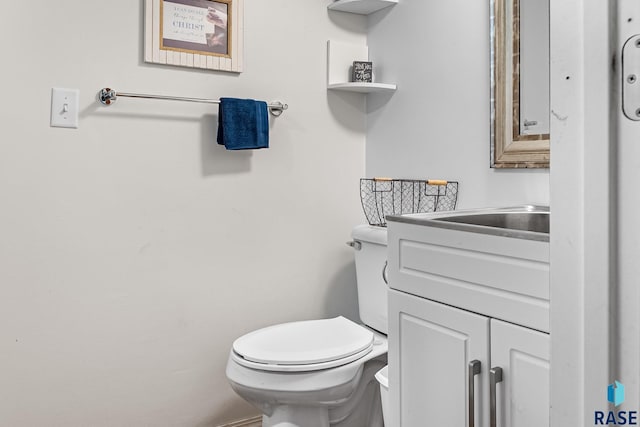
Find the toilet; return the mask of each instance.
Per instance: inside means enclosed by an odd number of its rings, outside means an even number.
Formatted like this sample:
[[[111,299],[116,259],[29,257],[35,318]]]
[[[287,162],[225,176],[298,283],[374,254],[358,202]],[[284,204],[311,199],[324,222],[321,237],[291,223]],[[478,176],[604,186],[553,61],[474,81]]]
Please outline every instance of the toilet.
[[[236,393],[263,412],[263,427],[383,427],[383,421],[379,387],[375,374],[386,365],[388,324],[387,319],[387,287],[385,280],[387,234],[386,228],[361,225],[353,228],[350,246],[354,247],[360,319],[365,324],[359,324],[343,317],[283,323],[251,332],[237,339],[231,349],[226,370],[227,378]]]

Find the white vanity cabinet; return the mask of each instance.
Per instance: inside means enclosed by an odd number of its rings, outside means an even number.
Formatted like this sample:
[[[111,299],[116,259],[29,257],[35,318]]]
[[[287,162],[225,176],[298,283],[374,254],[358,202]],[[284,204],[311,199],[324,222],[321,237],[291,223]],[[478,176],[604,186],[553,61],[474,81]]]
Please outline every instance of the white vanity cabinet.
[[[445,426],[490,426],[490,407],[491,393],[496,392],[496,418],[498,427],[543,427],[549,425],[549,334],[543,333],[401,292],[391,290],[389,297],[391,316],[389,320],[389,368],[390,388],[393,425],[404,427]],[[491,376],[498,381],[492,391]]]
[[[496,385],[497,419],[497,426],[506,427],[542,427],[549,426],[550,358],[550,335],[494,319],[491,319],[491,350],[490,354],[491,369],[501,368],[502,372],[502,381]],[[497,375],[489,371],[489,377]]]
[[[389,382],[391,427],[549,427],[549,400],[550,338],[548,333],[548,242],[489,235],[389,221]]]
[[[412,427],[439,426],[464,427],[467,423],[471,394],[468,385],[468,373],[471,361],[480,361],[481,372],[486,370],[489,360],[490,322],[489,318],[411,295],[391,290],[389,296],[389,308],[392,315],[389,319],[389,374],[390,408],[400,410],[391,412],[393,426]],[[476,401],[474,405],[476,425],[488,425],[488,413],[484,408],[488,403],[489,384],[487,375],[474,375]]]

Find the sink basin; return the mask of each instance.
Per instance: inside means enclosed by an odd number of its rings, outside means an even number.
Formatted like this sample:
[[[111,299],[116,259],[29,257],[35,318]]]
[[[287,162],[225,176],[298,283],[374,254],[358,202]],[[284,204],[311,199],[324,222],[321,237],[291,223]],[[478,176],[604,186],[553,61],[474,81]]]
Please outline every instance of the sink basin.
[[[495,227],[506,229],[528,231],[543,233],[549,233],[549,212],[516,212],[496,212],[472,214],[435,218],[436,221],[446,221],[456,223],[480,226]]]
[[[540,241],[549,241],[549,208],[541,206],[516,206],[518,207],[480,209],[456,211],[427,214],[415,214],[389,217],[392,220],[457,230],[494,235]]]

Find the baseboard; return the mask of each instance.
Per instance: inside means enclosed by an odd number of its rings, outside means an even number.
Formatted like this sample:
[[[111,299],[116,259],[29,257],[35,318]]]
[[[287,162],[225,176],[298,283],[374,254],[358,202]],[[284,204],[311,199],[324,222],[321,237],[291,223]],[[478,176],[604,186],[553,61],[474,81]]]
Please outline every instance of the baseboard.
[[[241,420],[219,426],[220,427],[261,427],[262,425],[262,416],[258,416],[250,418]]]

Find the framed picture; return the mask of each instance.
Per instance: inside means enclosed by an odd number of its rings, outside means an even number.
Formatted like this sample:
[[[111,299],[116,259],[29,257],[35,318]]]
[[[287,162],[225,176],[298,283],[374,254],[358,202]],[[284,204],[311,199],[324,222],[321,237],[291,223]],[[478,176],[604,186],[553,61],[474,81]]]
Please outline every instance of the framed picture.
[[[373,80],[373,71],[372,62],[366,61],[354,61],[352,71],[352,82],[366,82],[371,83]]]
[[[243,39],[242,28],[243,0],[145,0],[145,62],[233,72],[242,72]]]

